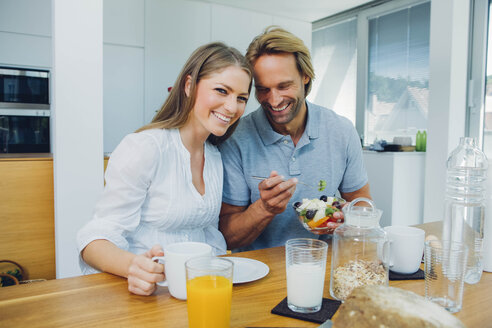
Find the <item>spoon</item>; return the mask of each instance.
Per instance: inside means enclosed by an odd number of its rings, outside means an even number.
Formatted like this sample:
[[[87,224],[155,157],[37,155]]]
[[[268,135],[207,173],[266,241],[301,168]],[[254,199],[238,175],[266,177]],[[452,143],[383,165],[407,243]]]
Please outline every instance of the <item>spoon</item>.
[[[298,183],[302,184],[311,188],[315,188],[319,190],[317,191],[322,191],[324,190],[326,186],[326,182],[324,180],[320,180],[320,181],[317,186],[311,185],[306,183],[299,180],[298,179]],[[259,180],[263,180],[267,179],[267,177],[255,176],[251,176],[251,178]]]

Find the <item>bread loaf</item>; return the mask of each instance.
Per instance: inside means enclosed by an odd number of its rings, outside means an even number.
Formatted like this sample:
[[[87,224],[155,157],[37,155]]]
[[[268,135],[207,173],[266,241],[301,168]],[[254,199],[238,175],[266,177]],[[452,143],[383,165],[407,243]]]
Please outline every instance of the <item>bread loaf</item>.
[[[465,327],[461,321],[440,306],[415,293],[393,287],[372,285],[374,286],[365,286],[354,289],[339,309],[334,319],[334,327],[339,328],[347,327],[356,328],[376,327],[381,328],[413,328],[417,327],[434,328],[446,327],[451,328]]]

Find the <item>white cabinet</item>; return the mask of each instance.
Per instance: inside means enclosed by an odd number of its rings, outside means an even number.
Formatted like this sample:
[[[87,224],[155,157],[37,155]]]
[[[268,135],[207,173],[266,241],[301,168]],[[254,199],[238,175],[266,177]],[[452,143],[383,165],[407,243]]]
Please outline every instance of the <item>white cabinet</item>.
[[[112,152],[125,135],[133,132],[144,124],[144,40],[144,1],[138,0],[104,0],[103,36],[104,46],[103,50],[104,102],[104,152]]]
[[[52,63],[51,59],[52,49],[51,37],[34,36],[32,35],[11,33],[7,32],[0,32],[0,64],[5,64],[15,66],[21,66],[37,68],[51,68]]]
[[[122,139],[126,135],[133,132],[144,124],[144,52],[143,48],[131,47],[125,47],[105,44],[103,50],[103,69],[104,83],[103,90],[104,98],[103,102],[104,126],[104,152],[112,152]]]
[[[377,207],[383,210],[383,214],[380,222],[381,226],[396,225],[413,225],[423,223],[424,190],[425,170],[425,153],[417,152],[380,152],[364,151],[363,157],[369,180],[371,195]]]
[[[52,45],[51,40],[51,0],[0,0],[0,64],[38,68],[51,68]]]
[[[241,53],[245,54],[246,50],[253,38],[259,34],[268,26],[273,24],[273,17],[269,15],[221,5],[212,5],[211,16],[211,40],[224,42],[228,45],[237,48]]]
[[[105,43],[118,44],[130,46],[144,47],[144,1],[140,0],[104,0],[103,5],[104,12],[103,27],[103,39]]]
[[[145,5],[145,122],[150,122],[156,112],[162,105],[168,94],[167,88],[173,85],[182,67],[189,56],[197,47],[210,41],[210,4],[190,1],[160,0],[146,0]]]
[[[0,0],[0,31],[41,36],[51,37],[51,0]],[[5,49],[2,42],[2,50]]]

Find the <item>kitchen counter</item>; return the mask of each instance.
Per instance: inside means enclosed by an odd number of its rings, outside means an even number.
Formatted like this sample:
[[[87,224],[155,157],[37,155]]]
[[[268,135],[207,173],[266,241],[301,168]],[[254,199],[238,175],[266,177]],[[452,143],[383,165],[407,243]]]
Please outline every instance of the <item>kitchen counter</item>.
[[[25,269],[26,275],[25,279],[54,279],[56,275],[54,225],[54,195],[53,172],[53,154],[47,153],[17,153],[15,154],[0,154],[0,215],[0,222],[1,226],[0,233],[0,259],[9,259],[17,262]],[[104,168],[106,168],[108,159],[104,158]]]
[[[0,159],[0,215],[0,223],[2,227],[0,231],[0,258],[16,261],[25,269],[26,275],[25,279],[52,279],[56,277],[55,266],[54,211],[53,186],[53,163],[51,154],[1,154]]]
[[[413,225],[423,223],[424,190],[425,174],[425,152],[387,152],[363,151],[363,157],[365,166],[368,176],[371,195],[376,204],[379,209],[383,210],[383,215],[380,222],[381,226],[396,225]]]
[[[0,155],[0,161],[24,160],[52,160],[53,156],[53,154],[49,153],[6,153],[8,154],[3,153],[1,154]]]

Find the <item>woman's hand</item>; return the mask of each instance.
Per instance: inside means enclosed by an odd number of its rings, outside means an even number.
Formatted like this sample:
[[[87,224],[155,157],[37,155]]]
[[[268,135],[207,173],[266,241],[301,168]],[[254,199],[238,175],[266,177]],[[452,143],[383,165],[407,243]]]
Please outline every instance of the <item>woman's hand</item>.
[[[153,256],[163,256],[164,253],[160,245],[154,245],[150,250],[143,254],[135,256],[131,262],[128,271],[128,290],[133,293],[139,295],[150,295],[156,290],[156,282],[159,282],[165,279],[164,270],[164,265],[152,261]]]

